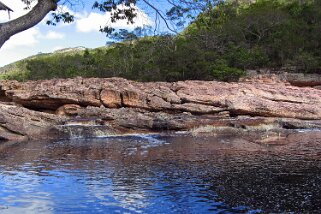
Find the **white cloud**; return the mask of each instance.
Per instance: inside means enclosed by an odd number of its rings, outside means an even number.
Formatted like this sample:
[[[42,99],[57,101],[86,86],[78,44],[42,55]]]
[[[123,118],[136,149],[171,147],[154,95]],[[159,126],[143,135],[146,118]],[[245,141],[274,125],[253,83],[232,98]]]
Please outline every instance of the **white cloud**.
[[[105,22],[107,14],[104,15],[92,12],[86,17],[80,19],[76,21],[76,26],[78,31],[81,32],[87,32],[98,31],[100,28]]]
[[[49,31],[44,37],[45,39],[54,40],[58,39],[62,39],[66,36],[62,33],[61,33],[53,31]]]
[[[0,50],[0,67],[3,65],[25,58],[31,55],[38,54],[36,53],[41,52],[44,50],[50,51],[47,46],[41,44],[41,40],[45,44],[50,46],[51,42],[46,42],[46,40],[53,40],[62,39],[66,36],[64,34],[52,31],[47,32],[46,34],[42,34],[38,27],[33,28],[29,29],[13,36],[6,42]],[[64,48],[63,46],[56,47],[51,49],[58,50]]]
[[[13,49],[17,47],[18,46],[32,46],[39,42],[37,38],[40,36],[40,30],[39,32],[38,28],[32,28],[27,30],[13,36],[5,43],[1,49]]]
[[[104,14],[92,12],[88,14],[89,13],[83,13],[76,21],[76,27],[79,33],[80,32],[87,33],[91,32],[95,32],[99,31],[100,28],[105,26],[107,25],[116,29],[132,29],[138,27],[142,27],[148,25],[152,25],[152,22],[146,13],[138,8],[136,8],[137,10],[137,16],[134,20],[134,24],[129,24],[128,25],[127,20],[119,20],[115,23],[111,23],[111,15],[110,13],[106,13]]]
[[[45,21],[43,21],[35,27],[34,27],[11,37],[0,49],[0,66],[7,64],[12,62],[38,53],[39,52],[49,52],[69,47],[83,46],[92,48],[104,45],[106,41],[106,37],[102,34],[97,34],[99,29],[107,24],[110,24],[110,14],[108,13],[103,14],[90,11],[86,12],[84,8],[74,11],[65,6],[63,6],[58,10],[67,11],[75,16],[75,22],[71,24],[65,23],[60,23],[55,27],[50,27],[46,26]],[[149,18],[142,10],[138,10],[138,16],[135,20],[135,25],[127,25],[126,20],[121,20],[116,23],[112,23],[111,26],[117,29],[118,28],[132,29],[139,26],[150,25],[153,23]],[[11,14],[11,19],[14,19],[27,13],[28,11],[24,10],[25,6],[21,0],[0,0],[1,1],[15,11]],[[8,14],[4,11],[0,11],[0,23],[8,21]],[[43,20],[47,20],[51,18],[50,14]],[[64,27],[68,25],[68,29]],[[81,13],[80,10],[84,10]]]

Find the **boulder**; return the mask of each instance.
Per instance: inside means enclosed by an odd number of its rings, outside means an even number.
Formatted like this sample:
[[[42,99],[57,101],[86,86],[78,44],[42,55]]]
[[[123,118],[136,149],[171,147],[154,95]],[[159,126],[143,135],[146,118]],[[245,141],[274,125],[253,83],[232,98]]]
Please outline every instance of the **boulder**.
[[[0,104],[0,137],[4,140],[11,140],[34,139],[50,139],[55,138],[55,134],[50,132],[51,127],[58,124],[62,124],[66,119],[66,118],[52,114],[30,110],[23,107],[16,106],[12,105]]]

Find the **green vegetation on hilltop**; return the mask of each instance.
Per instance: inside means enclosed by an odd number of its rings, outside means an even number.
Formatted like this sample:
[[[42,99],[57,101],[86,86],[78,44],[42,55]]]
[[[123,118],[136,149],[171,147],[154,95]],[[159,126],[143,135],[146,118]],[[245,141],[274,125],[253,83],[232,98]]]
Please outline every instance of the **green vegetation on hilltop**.
[[[167,35],[154,37],[148,37],[126,42],[114,44],[108,47],[69,53],[60,53],[41,56],[19,62],[18,68],[1,75],[0,78],[24,80],[33,79],[65,78],[78,76],[91,77],[112,77],[116,76],[141,81],[173,81],[191,79],[209,80],[214,79],[226,81],[236,80],[243,75],[246,69],[291,67],[295,67],[297,71],[312,72],[321,72],[321,1],[285,0],[259,0],[255,3],[238,5],[233,1],[229,3],[221,3],[214,9],[202,14],[181,34],[175,37]]]
[[[306,72],[320,72],[321,53],[320,49],[321,43],[321,1],[277,0],[259,0],[253,4],[244,4],[237,7],[232,4],[222,4],[216,9],[203,14],[187,30],[187,34],[195,35],[196,38],[203,37],[203,48],[214,52],[221,53],[229,66],[234,67],[247,69],[263,67],[270,67],[274,68],[294,66]]]

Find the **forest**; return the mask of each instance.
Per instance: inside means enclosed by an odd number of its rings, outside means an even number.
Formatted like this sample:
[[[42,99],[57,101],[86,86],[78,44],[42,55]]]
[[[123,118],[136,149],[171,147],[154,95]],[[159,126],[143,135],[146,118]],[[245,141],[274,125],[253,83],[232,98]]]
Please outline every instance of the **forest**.
[[[17,62],[10,70],[0,75],[0,79],[15,79],[20,81],[59,78],[67,78],[79,76],[88,77],[120,77],[140,81],[168,81],[189,80],[193,79],[204,80],[235,81],[246,74],[246,70],[266,68],[273,70],[283,70],[291,72],[321,73],[321,1],[277,0],[258,0],[254,3],[248,3],[222,2],[212,9],[201,14],[185,29],[177,35],[165,34],[154,36],[141,37],[133,32],[122,31],[115,36],[121,37],[121,42],[111,44],[105,47],[75,52],[48,54],[43,54]]]

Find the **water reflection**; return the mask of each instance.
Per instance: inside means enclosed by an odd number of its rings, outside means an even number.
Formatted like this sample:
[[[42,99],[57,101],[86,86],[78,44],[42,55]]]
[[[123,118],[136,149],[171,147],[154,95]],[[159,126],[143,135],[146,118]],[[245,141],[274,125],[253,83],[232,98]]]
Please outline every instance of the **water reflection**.
[[[277,145],[258,144],[238,136],[218,137],[162,136],[134,136],[99,139],[80,139],[68,141],[50,142],[6,143],[0,144],[0,213],[147,213],[205,213],[210,212],[219,213],[318,212],[321,208],[321,161],[320,132],[298,133],[288,138],[289,142]]]

